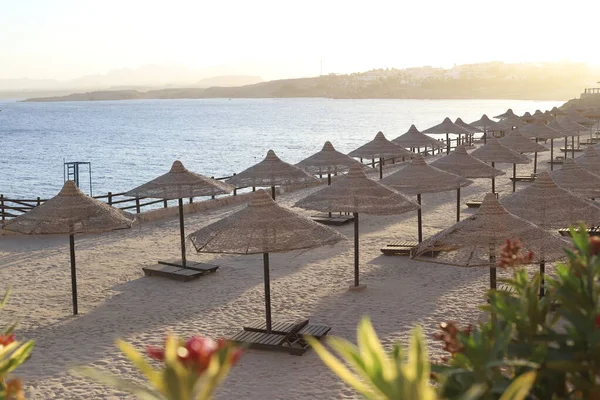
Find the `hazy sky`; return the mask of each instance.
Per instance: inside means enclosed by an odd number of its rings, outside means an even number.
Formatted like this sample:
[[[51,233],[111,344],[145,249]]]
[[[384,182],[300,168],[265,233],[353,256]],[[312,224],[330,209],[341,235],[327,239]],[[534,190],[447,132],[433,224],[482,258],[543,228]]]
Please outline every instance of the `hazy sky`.
[[[319,75],[319,62],[323,57],[323,72],[353,72],[382,67],[403,67],[429,65],[447,67],[457,64],[497,60],[507,62],[568,60],[600,64],[600,50],[597,44],[600,0],[572,0],[567,2],[532,0],[487,1],[483,0],[392,0],[346,1],[312,0],[297,1],[281,0],[171,0],[165,1],[137,0],[0,0],[0,78],[45,78],[68,79],[118,68],[155,64],[206,67],[220,65],[239,65],[241,72],[256,73],[257,68],[264,79]]]

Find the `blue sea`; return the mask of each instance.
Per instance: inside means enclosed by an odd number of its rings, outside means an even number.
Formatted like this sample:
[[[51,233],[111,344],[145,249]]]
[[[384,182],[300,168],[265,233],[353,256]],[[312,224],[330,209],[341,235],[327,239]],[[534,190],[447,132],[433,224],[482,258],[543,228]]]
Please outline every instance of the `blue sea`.
[[[511,108],[518,114],[560,106],[564,101],[473,100],[348,100],[303,98],[299,99],[230,99],[161,100],[35,103],[0,100],[0,193],[11,198],[51,197],[59,191],[63,183],[63,161],[91,161],[93,195],[126,191],[168,171],[173,161],[179,159],[190,170],[209,176],[219,177],[238,172],[263,159],[270,148],[284,161],[295,163],[321,149],[326,140],[331,141],[337,150],[347,153],[368,141],[380,130],[391,140],[402,134],[414,123],[420,131],[441,122],[444,117],[460,118],[471,123],[485,113],[491,117]],[[89,193],[86,174],[81,174],[82,189]]]

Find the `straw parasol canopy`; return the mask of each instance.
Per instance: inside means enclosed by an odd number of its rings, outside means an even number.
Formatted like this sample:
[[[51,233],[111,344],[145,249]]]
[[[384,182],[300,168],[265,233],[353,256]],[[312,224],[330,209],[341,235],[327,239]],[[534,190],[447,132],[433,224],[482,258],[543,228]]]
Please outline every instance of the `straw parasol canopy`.
[[[234,188],[230,185],[187,170],[180,161],[176,160],[172,165],[170,171],[148,182],[125,193],[126,196],[156,198],[168,200],[224,194],[230,193]]]
[[[244,187],[271,187],[272,191],[272,197],[275,198],[275,186],[279,186],[306,183],[320,183],[317,179],[300,168],[279,159],[273,150],[268,150],[267,154],[264,160],[228,179],[227,183],[235,186],[239,188]]]
[[[600,198],[600,177],[584,169],[575,163],[574,159],[565,159],[561,169],[555,171],[550,175],[556,184],[572,192],[578,196],[585,198]]]
[[[456,134],[460,136],[462,134],[468,134],[473,133],[467,129],[452,122],[447,116],[443,121],[443,122],[439,124],[429,128],[423,131],[423,133],[428,134],[446,134],[446,145],[447,155],[450,151],[450,147],[449,134]]]
[[[545,229],[556,228],[562,228],[583,221],[587,226],[596,226],[600,224],[600,208],[592,203],[575,195],[569,191],[556,185],[547,172],[541,172],[533,184],[502,199],[500,203],[510,212],[535,224]]]
[[[514,115],[512,115],[504,118],[499,121],[499,123],[508,127],[513,128],[519,128],[527,124],[518,117]]]
[[[454,123],[459,126],[462,127],[471,133],[474,133],[483,131],[483,130],[470,125],[465,122],[460,118],[457,118]]]
[[[353,157],[373,159],[379,158],[380,174],[380,180],[383,175],[383,162],[385,158],[402,158],[415,156],[413,153],[394,143],[388,140],[381,131],[378,132],[373,140],[354,150],[347,155]]]
[[[561,132],[551,128],[542,121],[538,119],[531,123],[520,128],[519,129],[521,134],[527,137],[532,137],[540,139],[552,139],[561,138],[565,135]]]
[[[496,132],[506,131],[507,127],[500,123],[492,120],[487,117],[484,113],[479,120],[469,123],[470,126],[480,129],[486,132],[491,132],[498,131]]]
[[[418,148],[423,147],[426,149],[427,147],[438,148],[442,147],[442,144],[437,140],[420,132],[413,123],[410,127],[408,131],[396,138],[391,141],[393,143],[404,148]]]
[[[534,122],[536,118],[532,116],[529,112],[527,112],[521,117],[521,121],[522,120],[528,124]]]
[[[582,115],[577,113],[577,112],[570,111],[566,117],[567,118],[581,125],[588,126],[590,126],[594,124],[593,120]]]
[[[502,145],[510,149],[520,153],[524,153],[541,152],[548,151],[550,150],[540,144],[533,141],[527,137],[522,135],[519,129],[509,131],[503,138],[498,139],[498,142]]]
[[[308,157],[296,164],[296,166],[312,174],[317,174],[319,175],[326,174],[330,177],[331,174],[346,172],[352,164],[362,166],[360,162],[351,157],[336,150],[330,142],[326,141],[321,151],[318,152]]]
[[[484,178],[491,178],[494,176],[504,175],[505,173],[492,167],[484,162],[468,154],[464,146],[458,146],[453,152],[429,164],[429,166],[469,179]]]
[[[499,170],[468,154],[464,146],[458,146],[455,151],[431,163],[430,166],[434,167],[447,172],[466,178],[474,179],[481,178],[493,178],[493,177],[506,174],[504,172]],[[460,221],[460,188],[457,188],[457,221]]]
[[[494,116],[494,118],[499,119],[508,118],[506,117],[516,116],[513,111],[513,110],[509,108],[506,112],[496,116]]]
[[[126,196],[141,198],[145,197],[165,199],[165,200],[178,199],[180,230],[180,238],[181,260],[171,263],[183,267],[187,268],[186,252],[184,218],[183,215],[183,198],[189,198],[203,196],[209,196],[230,193],[234,188],[233,186],[204,176],[187,170],[180,161],[176,160],[172,165],[170,171],[148,182],[125,193]]]
[[[390,188],[368,178],[362,169],[356,166],[352,166],[348,174],[324,188],[298,201],[295,207],[326,212],[350,212],[354,213],[355,257],[354,261],[355,273],[354,287],[359,287],[358,246],[358,217],[360,213],[383,215],[394,215],[417,210],[420,206],[412,200]]]
[[[576,122],[572,119],[567,116],[562,116],[564,117],[558,117],[557,120],[560,126],[572,133],[568,136],[580,135],[580,132],[584,132],[588,130],[588,128]]]
[[[575,161],[577,165],[586,170],[596,175],[600,175],[600,156],[597,152],[594,146],[587,146],[582,156],[577,158]]]
[[[457,190],[472,183],[473,182],[461,176],[450,173],[434,167],[426,163],[422,156],[418,156],[413,159],[411,163],[404,168],[384,178],[381,182],[403,193],[411,195],[417,195],[417,203],[421,205],[421,194],[426,193],[435,193],[453,190]],[[418,241],[422,242],[422,219],[421,208],[418,211]],[[458,197],[460,196],[460,192],[458,192]]]
[[[492,167],[495,167],[495,163],[508,163],[513,164],[513,173],[516,169],[516,164],[526,164],[531,162],[530,159],[511,149],[499,143],[499,141],[491,137],[486,144],[471,152],[471,156],[485,162],[491,162]],[[495,177],[492,177],[492,193],[495,193]]]
[[[532,161],[528,159],[528,158],[509,148],[499,143],[498,140],[491,138],[486,144],[471,152],[470,155],[485,162],[520,164],[526,164]]]
[[[534,255],[534,261],[540,263],[549,262],[564,258],[565,254],[562,249],[569,246],[569,242],[551,234],[524,219],[510,213],[499,203],[494,194],[487,193],[481,206],[475,214],[434,235],[420,244],[414,251],[414,257],[421,259],[422,255],[431,252],[445,252],[436,258],[436,262],[446,264],[470,267],[475,266],[490,266],[490,287],[496,289],[496,271],[495,258],[507,239],[519,239],[526,251],[532,251]],[[431,261],[431,257],[425,257],[424,260]]]
[[[71,270],[73,314],[78,314],[77,299],[76,266],[75,258],[74,235],[82,233],[100,233],[115,230],[130,228],[133,222],[133,216],[86,195],[78,188],[74,182],[69,180],[65,182],[64,186],[58,194],[40,205],[8,222],[3,229],[28,235],[61,234],[69,235]]]
[[[550,110],[550,113],[556,117],[557,116],[562,115],[566,115],[567,113],[561,110],[555,106]]]
[[[334,229],[315,222],[276,204],[274,200],[263,190],[258,190],[254,195],[248,206],[189,235],[189,238],[199,253],[256,254],[263,254],[265,281],[266,326],[267,332],[271,332],[270,283],[269,274],[269,253],[309,249],[321,246],[335,244],[346,238]]]
[[[584,117],[591,119],[600,119],[600,108],[589,107],[584,110],[581,115]]]

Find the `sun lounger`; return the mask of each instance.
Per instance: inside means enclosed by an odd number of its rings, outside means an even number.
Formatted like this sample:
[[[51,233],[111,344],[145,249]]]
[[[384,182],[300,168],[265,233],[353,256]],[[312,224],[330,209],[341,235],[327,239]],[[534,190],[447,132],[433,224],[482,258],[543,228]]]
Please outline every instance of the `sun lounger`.
[[[251,349],[280,351],[295,355],[302,355],[307,351],[309,346],[305,341],[299,332],[308,324],[308,320],[303,321],[293,324],[292,328],[287,334],[270,333],[256,332],[243,330],[230,339],[233,341],[246,346]]]
[[[391,256],[395,255],[402,256],[410,256],[411,250],[418,245],[418,241],[396,241],[391,243],[380,249],[381,252],[385,255]]]
[[[326,225],[340,226],[354,221],[353,215],[349,215],[337,214],[333,213],[330,218],[329,213],[321,213],[310,217],[314,220],[313,221]]]
[[[307,322],[298,333],[302,336],[309,335],[319,339],[326,335],[331,330],[330,326],[323,325],[309,324],[307,320],[302,321],[302,323]],[[292,323],[286,322],[277,322],[272,324],[272,333],[285,335],[293,330],[296,324],[301,322]],[[264,321],[258,321],[242,328],[246,331],[253,332],[266,333],[266,325]]]
[[[470,208],[479,208],[481,205],[483,201],[484,200],[470,200],[466,202],[467,207]]]
[[[515,177],[510,177],[511,182],[512,181],[519,182],[534,182],[536,178],[536,174],[532,174],[528,175],[518,175]]]
[[[600,236],[600,226],[596,226],[596,227],[587,228],[586,230],[589,236]],[[562,228],[558,230],[558,231],[561,236],[570,236],[570,232],[569,228]]]
[[[564,162],[564,157],[562,156],[556,156],[554,160],[552,160],[548,161],[549,164],[558,165],[563,164]]]
[[[186,267],[183,268],[175,262],[167,264],[168,263],[160,260],[157,265],[142,268],[146,276],[159,276],[181,281],[187,281],[199,278],[199,277],[209,273],[213,273],[220,267],[215,265],[200,263],[186,263]]]
[[[560,151],[563,152],[572,152],[573,150],[573,149],[569,147],[570,148],[564,149],[566,148],[561,148]],[[581,152],[585,150],[582,148],[575,148],[574,151],[577,152]]]

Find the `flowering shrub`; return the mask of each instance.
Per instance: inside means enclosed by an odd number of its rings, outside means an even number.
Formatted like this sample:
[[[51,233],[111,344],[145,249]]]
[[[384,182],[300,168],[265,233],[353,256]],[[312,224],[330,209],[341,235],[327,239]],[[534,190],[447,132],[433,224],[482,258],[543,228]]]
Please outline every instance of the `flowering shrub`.
[[[174,400],[206,400],[211,399],[214,392],[241,355],[241,350],[226,340],[213,341],[209,338],[193,337],[186,342],[174,336],[168,336],[165,341],[165,348],[160,348],[149,346],[145,349],[148,357],[159,361],[164,365],[159,369],[155,369],[145,360],[143,355],[136,350],[130,345],[122,341],[117,341],[117,345],[121,350],[145,377],[149,384],[145,386],[90,368],[79,368],[75,372],[95,379],[101,382],[136,395],[139,399]]]
[[[374,331],[363,322],[359,326],[358,347],[336,338],[329,338],[327,342],[354,372],[316,341],[311,343],[325,364],[347,383],[368,399],[412,400],[431,399],[465,400],[470,399],[509,400],[600,399],[600,238],[589,237],[583,227],[571,230],[575,251],[565,250],[569,260],[567,264],[557,265],[555,277],[546,277],[548,289],[546,296],[540,298],[539,291],[542,279],[538,273],[531,279],[524,269],[515,268],[512,279],[503,280],[510,290],[489,290],[488,304],[481,306],[486,315],[485,321],[461,329],[455,322],[440,323],[440,332],[433,336],[443,343],[443,348],[448,354],[439,363],[429,364],[420,335],[414,333],[408,351],[408,362],[397,344],[390,354],[385,354]],[[523,254],[519,241],[508,240],[498,259],[498,267],[513,268],[531,262],[532,253]],[[434,386],[423,385],[423,373],[430,370]]]
[[[17,325],[14,324],[0,332],[0,400],[21,400],[25,399],[21,381],[17,378],[10,378],[9,374],[28,359],[34,345],[34,341],[29,341],[25,343],[21,343],[15,339],[13,331]],[[5,306],[10,291],[8,291],[0,302],[0,310]]]

